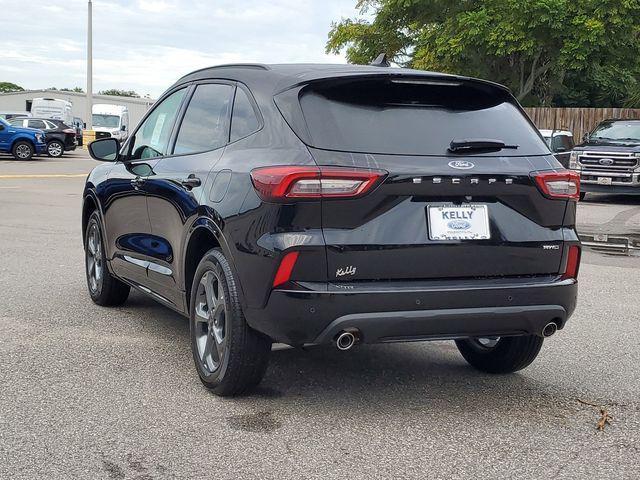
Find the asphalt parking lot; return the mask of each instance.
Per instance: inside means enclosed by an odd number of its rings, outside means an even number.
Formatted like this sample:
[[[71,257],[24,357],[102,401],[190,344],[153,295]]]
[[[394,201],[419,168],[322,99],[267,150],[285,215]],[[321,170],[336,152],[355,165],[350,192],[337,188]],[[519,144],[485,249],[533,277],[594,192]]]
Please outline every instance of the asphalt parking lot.
[[[46,158],[22,163],[0,155],[0,478],[103,478],[108,479],[221,478],[521,478],[640,478],[640,252],[585,252],[580,275],[580,297],[577,312],[563,331],[546,341],[539,359],[525,371],[509,376],[492,376],[476,372],[466,365],[452,342],[365,346],[343,353],[330,348],[274,351],[263,385],[255,395],[238,399],[220,399],[202,388],[192,363],[186,320],[136,292],[122,308],[108,309],[94,305],[86,292],[80,225],[81,194],[84,178],[95,163],[82,150],[57,160]],[[594,195],[579,205],[579,231],[605,245],[616,237],[633,239],[640,234],[640,199]],[[613,418],[603,431],[596,431],[601,405]]]

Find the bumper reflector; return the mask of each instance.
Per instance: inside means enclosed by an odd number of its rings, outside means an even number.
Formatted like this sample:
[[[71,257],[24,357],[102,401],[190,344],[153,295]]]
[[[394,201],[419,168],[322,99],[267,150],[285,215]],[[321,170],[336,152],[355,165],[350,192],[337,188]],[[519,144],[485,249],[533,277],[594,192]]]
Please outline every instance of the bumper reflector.
[[[289,281],[294,267],[298,258],[299,252],[294,251],[286,254],[282,259],[276,274],[274,278],[273,285],[274,288],[283,284]]]
[[[572,245],[569,249],[566,267],[565,272],[562,276],[562,279],[577,279],[579,269],[581,253],[581,248],[577,245]]]

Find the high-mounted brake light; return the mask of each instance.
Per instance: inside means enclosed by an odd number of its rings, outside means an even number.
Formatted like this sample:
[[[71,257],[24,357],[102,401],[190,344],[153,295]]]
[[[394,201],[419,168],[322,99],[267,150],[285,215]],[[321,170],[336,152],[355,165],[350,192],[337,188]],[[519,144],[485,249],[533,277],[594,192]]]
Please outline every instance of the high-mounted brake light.
[[[301,166],[275,166],[258,168],[251,171],[251,176],[254,187],[261,198],[266,201],[282,202],[290,199],[345,198],[357,197],[371,191],[389,173],[382,170],[354,168]]]
[[[562,279],[577,279],[579,269],[581,253],[581,248],[577,245],[573,245],[569,248],[566,267],[565,272],[562,276]]]
[[[580,195],[580,177],[578,173],[567,170],[563,171],[536,172],[532,174],[539,189],[549,198],[565,199],[578,200]]]

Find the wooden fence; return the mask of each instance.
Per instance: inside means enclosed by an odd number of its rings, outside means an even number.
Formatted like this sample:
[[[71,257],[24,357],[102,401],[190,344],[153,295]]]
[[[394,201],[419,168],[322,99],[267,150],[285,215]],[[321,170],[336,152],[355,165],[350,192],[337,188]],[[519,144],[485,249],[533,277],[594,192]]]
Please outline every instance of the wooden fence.
[[[573,132],[576,143],[581,142],[584,134],[589,132],[599,123],[603,120],[612,118],[631,119],[640,119],[640,109],[612,108],[564,108],[537,107],[533,108],[524,108],[536,126],[540,129],[566,129]]]

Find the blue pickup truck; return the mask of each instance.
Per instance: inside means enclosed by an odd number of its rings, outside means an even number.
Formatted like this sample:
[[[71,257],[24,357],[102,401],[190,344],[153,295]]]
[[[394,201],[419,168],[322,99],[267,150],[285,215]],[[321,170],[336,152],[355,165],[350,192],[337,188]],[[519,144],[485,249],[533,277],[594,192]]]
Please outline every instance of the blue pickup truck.
[[[37,129],[17,127],[11,125],[4,119],[0,117],[0,152],[11,153],[17,160],[29,160],[36,154],[41,154],[46,152],[45,135],[43,131]]]

